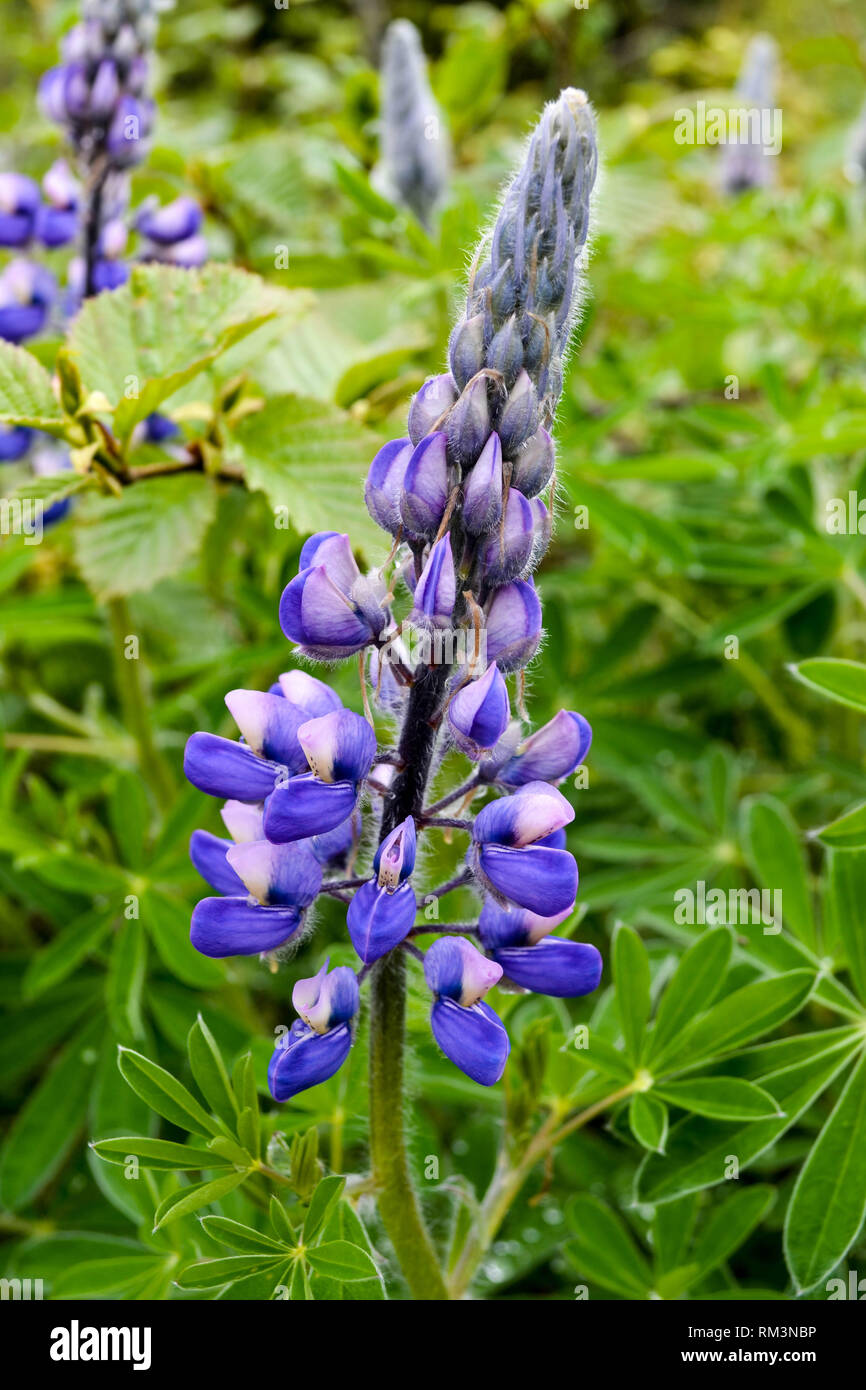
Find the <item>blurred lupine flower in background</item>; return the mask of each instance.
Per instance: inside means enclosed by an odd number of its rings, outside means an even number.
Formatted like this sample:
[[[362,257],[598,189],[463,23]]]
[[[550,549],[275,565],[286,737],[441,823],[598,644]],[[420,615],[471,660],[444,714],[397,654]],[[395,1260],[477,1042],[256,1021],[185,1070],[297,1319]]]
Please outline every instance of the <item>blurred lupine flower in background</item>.
[[[765,145],[761,135],[765,122],[764,113],[771,113],[774,107],[778,64],[778,49],[773,37],[760,33],[751,40],[746,52],[736,88],[740,108],[751,114],[745,139],[728,140],[723,151],[721,181],[725,193],[734,194],[769,186],[775,181],[775,160]]]
[[[848,138],[844,168],[847,178],[853,183],[863,183],[866,178],[866,101],[864,101],[857,119],[852,128]]]
[[[382,47],[380,136],[382,157],[372,177],[383,192],[413,213],[425,228],[430,228],[435,211],[447,188],[450,163],[450,146],[442,115],[431,91],[426,61],[419,33],[409,20],[395,20],[387,29]]]
[[[129,277],[129,170],[144,157],[155,108],[148,91],[149,61],[160,11],[171,8],[172,0],[82,0],[81,19],[62,39],[62,62],[42,75],[38,96],[44,114],[64,131],[81,184],[66,161],[59,158],[44,175],[41,190],[33,179],[15,172],[0,173],[0,246],[32,255],[37,242],[50,251],[78,241],[80,251],[68,262],[65,291],[59,294],[53,276],[31,259],[16,258],[0,275],[0,337],[19,345],[45,329],[53,308],[59,319],[76,314],[84,298],[120,287]],[[134,226],[140,237],[137,259],[190,267],[202,266],[209,252],[201,231],[202,211],[192,199],[181,197],[162,207],[152,198],[138,210]],[[16,462],[26,456],[34,434],[0,429],[0,462]],[[178,433],[178,427],[164,416],[152,415],[139,428],[136,439],[159,445]],[[34,472],[44,472],[49,457],[57,473],[69,468],[68,458],[55,448],[30,459]],[[71,503],[67,500],[47,510],[44,521],[59,520]]]
[[[269,692],[233,691],[225,699],[243,737],[240,742],[196,732],[186,745],[185,774],[201,790],[224,799],[223,818],[231,840],[195,831],[190,849],[196,867],[221,896],[201,901],[193,913],[192,942],[208,955],[270,953],[306,934],[313,901],[320,890],[347,904],[347,931],[363,968],[320,973],[295,987],[297,1019],[271,1062],[270,1089],[279,1101],[333,1074],[349,1053],[360,982],[393,950],[421,958],[434,999],[430,1024],[438,1044],[455,1064],[481,1085],[500,1079],[510,1049],[506,1029],[482,996],[498,982],[563,998],[589,993],[599,982],[602,961],[595,947],[550,934],[574,909],[579,873],[564,838],[574,810],[555,785],[576,770],[590,747],[590,725],[578,714],[564,710],[533,734],[511,719],[506,675],[518,684],[542,637],[541,603],[531,575],[550,538],[550,510],[538,495],[553,484],[554,452],[550,429],[561,388],[562,362],[577,309],[579,277],[597,161],[592,112],[583,93],[569,89],[545,109],[493,227],[476,254],[465,309],[450,340],[450,370],[425,382],[409,408],[408,435],[383,446],[371,464],[365,495],[369,512],[394,544],[381,569],[362,575],[346,535],[326,531],[309,538],[279,604],[281,628],[302,657],[330,661],[357,655],[379,706],[401,723],[398,745],[380,753],[371,720],[345,709],[330,687],[299,670],[282,675]],[[455,932],[416,922],[416,840],[440,827],[470,835],[463,871],[434,892],[438,898],[468,883],[482,899],[480,918]],[[429,806],[424,801],[431,770],[452,746],[475,765],[471,778]],[[359,877],[335,878],[367,853],[360,842],[359,810],[378,847]],[[472,821],[437,814],[459,800],[465,810],[476,796],[489,798]],[[406,622],[426,637],[430,659],[412,660]],[[412,937],[439,936],[423,957]],[[436,637],[456,640],[437,657]],[[391,609],[399,600],[407,615],[400,624]]]

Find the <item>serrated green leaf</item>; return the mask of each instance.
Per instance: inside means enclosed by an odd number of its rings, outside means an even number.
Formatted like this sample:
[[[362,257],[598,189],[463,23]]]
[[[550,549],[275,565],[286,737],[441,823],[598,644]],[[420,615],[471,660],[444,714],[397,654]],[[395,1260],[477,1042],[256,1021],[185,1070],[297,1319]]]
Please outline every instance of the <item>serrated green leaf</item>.
[[[31,353],[0,338],[0,423],[11,426],[18,425],[34,428],[62,438],[66,428],[63,414],[54,395],[50,376]]]
[[[120,497],[88,495],[76,509],[75,546],[77,563],[86,582],[101,599],[150,589],[161,579],[178,572],[196,553],[216,511],[216,492],[212,482],[199,473],[181,473],[139,481],[124,488]]]

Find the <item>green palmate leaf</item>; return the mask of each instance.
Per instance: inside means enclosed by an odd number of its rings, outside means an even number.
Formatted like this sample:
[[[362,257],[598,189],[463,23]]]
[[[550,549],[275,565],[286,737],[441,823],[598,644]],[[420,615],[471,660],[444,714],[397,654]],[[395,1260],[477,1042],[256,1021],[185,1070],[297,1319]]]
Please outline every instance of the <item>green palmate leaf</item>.
[[[849,1078],[842,1094],[799,1174],[787,1213],[784,1236],[785,1256],[794,1281],[801,1292],[813,1288],[826,1279],[854,1242],[866,1216],[866,1056],[864,1052]]]
[[[757,1038],[798,1011],[809,996],[814,985],[814,975],[809,970],[797,970],[747,985],[724,998],[680,1034],[676,1047],[669,1049],[665,1058],[665,1069],[671,1069],[675,1064],[692,1066],[703,1060],[730,1052]]]
[[[764,1079],[763,1088],[772,1096],[782,1115],[774,1118],[741,1122],[720,1122],[701,1116],[689,1116],[669,1132],[666,1156],[648,1155],[637,1174],[635,1192],[637,1201],[652,1204],[669,1201],[735,1177],[784,1134],[849,1062],[856,1043],[830,1049]]]
[[[772,1097],[759,1087],[745,1080],[731,1077],[697,1077],[679,1081],[661,1083],[655,1089],[659,1097],[675,1105],[698,1114],[720,1119],[761,1119],[779,1115],[778,1107]]]
[[[635,931],[621,923],[616,928],[613,944],[613,970],[617,1001],[627,1056],[636,1064],[640,1057],[651,1006],[649,960],[643,943]]]
[[[174,1076],[146,1057],[135,1051],[121,1047],[119,1051],[118,1064],[121,1073],[132,1088],[151,1108],[177,1126],[208,1137],[222,1135],[222,1129],[203,1109],[197,1100]]]
[[[664,1103],[655,1096],[644,1093],[637,1093],[632,1097],[629,1107],[629,1123],[633,1135],[645,1149],[664,1154],[668,1125],[668,1111]]]
[[[341,1196],[345,1186],[345,1178],[338,1175],[329,1175],[321,1180],[313,1193],[304,1223],[303,1238],[305,1244],[310,1245],[324,1226],[331,1212]]]
[[[182,1188],[173,1193],[160,1203],[154,1215],[154,1231],[169,1224],[227,1195],[247,1179],[249,1171],[228,1173],[204,1183],[195,1186]]]
[[[681,1031],[692,1023],[695,1017],[709,1007],[718,994],[723,984],[732,948],[731,933],[720,927],[704,933],[683,955],[660,1001],[646,1056],[647,1065],[651,1066],[655,1059],[662,1057]]]
[[[589,1034],[587,1048],[577,1048],[566,1042],[562,1050],[582,1068],[586,1071],[597,1071],[626,1082],[633,1077],[634,1068],[629,1065],[623,1053],[601,1036],[596,1029],[592,1029]]]
[[[691,1257],[698,1267],[701,1277],[723,1262],[738,1249],[775,1201],[775,1189],[765,1185],[756,1185],[736,1191],[713,1210],[694,1246]]]
[[[789,668],[798,680],[821,695],[862,712],[866,712],[866,665],[848,660],[832,658],[811,658]]]
[[[819,839],[825,844],[837,849],[851,849],[866,847],[866,803],[862,803],[840,817],[813,833],[814,837]]]
[[[200,1218],[202,1227],[217,1241],[239,1252],[249,1253],[262,1252],[271,1252],[276,1255],[285,1254],[281,1243],[251,1227],[222,1216],[211,1215]]]
[[[600,1199],[587,1195],[572,1198],[567,1207],[568,1224],[574,1236],[564,1247],[565,1253],[580,1275],[626,1298],[647,1299],[653,1283],[650,1267],[621,1219]]]
[[[126,441],[135,426],[231,346],[276,315],[293,312],[294,296],[232,266],[214,263],[197,272],[156,265],[134,267],[126,285],[109,295],[96,296],[87,301],[72,326],[68,348],[87,390],[102,392],[114,409],[114,433]]]
[[[104,598],[151,589],[157,581],[180,570],[196,552],[216,512],[216,491],[211,483],[198,474],[185,473],[149,479],[123,489],[121,496],[88,496],[78,508],[75,535],[76,558],[84,579],[98,596]]]
[[[22,985],[22,992],[25,998],[35,998],[70,975],[78,965],[97,949],[111,928],[113,911],[98,907],[78,917],[60,932],[46,948],[33,956],[28,966]]]
[[[796,826],[782,803],[768,796],[752,798],[745,803],[745,839],[751,868],[759,884],[772,892],[781,890],[783,920],[788,929],[813,950],[816,944],[815,926],[805,858],[799,840]]]
[[[189,1265],[178,1277],[177,1282],[181,1289],[204,1289],[217,1287],[228,1284],[251,1274],[277,1267],[285,1257],[280,1255],[272,1256],[261,1254],[259,1256],[251,1255],[230,1256]]]
[[[376,1276],[378,1272],[375,1264],[368,1252],[361,1247],[346,1240],[335,1240],[322,1244],[307,1252],[308,1260],[313,1269],[322,1274],[344,1282],[351,1282]]]
[[[87,1097],[93,1082],[103,1021],[97,1017],[60,1053],[36,1089],[30,1094],[7,1133],[0,1158],[0,1202],[7,1210],[15,1211],[32,1198],[61,1169],[84,1123]]]
[[[31,354],[22,348],[13,345],[4,339],[0,339],[0,424],[28,426],[59,437],[64,435],[66,426],[62,412],[54,395],[50,375]]]
[[[190,1030],[187,1044],[191,1070],[195,1081],[214,1113],[221,1118],[231,1131],[235,1129],[238,1118],[237,1105],[223,1060],[212,1034],[199,1013],[196,1022]]]
[[[262,411],[248,417],[237,430],[236,441],[240,450],[248,487],[265,493],[278,521],[284,517],[301,533],[324,529],[348,531],[354,543],[377,553],[381,548],[381,536],[362,506],[364,477],[382,442],[347,415],[316,401],[288,395],[271,398]]]
[[[104,1160],[115,1165],[125,1166],[129,1157],[138,1158],[140,1167],[171,1171],[199,1170],[234,1166],[230,1159],[221,1157],[210,1150],[142,1136],[122,1136],[92,1142],[91,1148]]]
[[[866,848],[854,850],[834,850],[829,853],[827,907],[830,927],[835,931],[835,937],[844,948],[852,981],[861,1001],[866,1002]]]

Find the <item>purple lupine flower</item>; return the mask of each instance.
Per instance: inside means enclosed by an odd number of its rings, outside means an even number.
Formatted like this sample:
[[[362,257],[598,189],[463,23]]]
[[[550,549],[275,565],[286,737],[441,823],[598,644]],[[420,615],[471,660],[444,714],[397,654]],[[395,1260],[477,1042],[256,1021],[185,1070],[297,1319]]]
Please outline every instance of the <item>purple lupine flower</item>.
[[[508,726],[510,714],[507,686],[496,664],[492,662],[483,676],[461,687],[448,705],[448,721],[454,741],[461,751],[474,760],[479,759],[485,751],[494,748]]]
[[[53,164],[42,179],[42,190],[46,201],[38,209],[36,224],[36,233],[40,241],[48,248],[55,248],[69,244],[75,239],[79,228],[80,186],[65,160],[60,159]]]
[[[274,789],[266,804],[264,823],[267,837],[280,844],[302,839],[334,830],[353,814],[358,799],[360,783],[369,772],[376,749],[375,733],[367,720],[350,711],[341,709],[305,722],[296,732],[311,772],[290,778]]]
[[[481,943],[511,982],[531,991],[557,997],[579,997],[593,991],[600,981],[602,966],[601,954],[593,945],[552,936],[550,932],[570,915],[570,908],[550,917],[542,917],[520,908],[503,908],[488,898],[482,911],[478,924]]]
[[[234,691],[228,700],[246,741],[240,744],[197,733],[186,748],[190,777],[206,791],[232,798],[223,813],[232,841],[197,839],[196,855],[219,889],[235,871],[252,897],[232,893],[200,903],[193,918],[193,940],[211,954],[266,952],[301,934],[316,884],[347,903],[348,935],[377,991],[390,988],[384,959],[396,949],[421,958],[434,999],[430,1023],[439,1046],[470,1078],[489,1086],[501,1077],[510,1046],[506,1030],[482,996],[498,980],[561,997],[583,994],[597,985],[601,961],[593,947],[550,935],[574,908],[579,875],[564,838],[574,810],[554,785],[576,768],[590,746],[587,722],[566,710],[521,743],[521,724],[510,720],[506,677],[531,662],[542,636],[541,604],[531,574],[549,540],[551,517],[543,493],[554,472],[553,442],[548,432],[561,388],[561,362],[576,311],[576,291],[596,164],[592,114],[583,94],[569,90],[546,109],[492,229],[475,257],[466,306],[449,344],[449,371],[427,380],[410,407],[408,435],[383,446],[371,465],[365,492],[369,512],[389,537],[389,555],[381,571],[362,576],[346,535],[318,532],[302,548],[298,572],[281,596],[280,625],[306,656],[330,662],[370,649],[361,666],[381,707],[402,720],[398,746],[378,754],[374,728],[306,673],[290,672],[265,694]],[[460,936],[440,937],[423,956],[411,938],[428,934],[415,926],[416,833],[441,826],[471,831],[467,874],[441,887],[438,896],[467,881],[485,903],[476,930],[487,955]],[[299,1018],[272,1064],[272,1093],[281,1100],[334,1073],[351,1045],[348,1008],[335,1015],[322,971],[296,995]],[[425,790],[450,742],[480,764],[474,777],[425,810]],[[413,600],[411,612],[428,645],[419,658],[386,607],[402,579]],[[379,846],[365,868],[358,807],[369,791]],[[480,790],[493,796],[472,821],[438,815],[458,798],[466,807]],[[329,880],[333,867],[361,856],[360,880]],[[358,979],[349,971],[345,986],[354,1013]],[[467,648],[449,649],[444,638],[466,636]],[[280,847],[307,857],[282,863]],[[316,703],[302,724],[293,711]],[[310,770],[299,772],[298,746]]]
[[[431,92],[423,49],[417,29],[408,20],[397,20],[389,25],[383,42],[381,83],[382,93],[381,142],[382,158],[374,179],[389,196],[409,209],[426,228],[431,225],[433,214],[446,188],[449,163],[449,146],[440,111]]]
[[[0,424],[0,463],[16,462],[26,454],[31,444],[33,436],[33,431],[27,428],[18,426],[10,427]]]
[[[10,262],[0,274],[0,337],[17,345],[43,330],[56,294],[56,282],[50,272],[33,262],[25,259],[17,259]]]
[[[26,246],[35,234],[40,202],[39,188],[33,180],[26,176],[13,172],[2,172],[0,176],[0,247],[19,248]]]
[[[446,534],[432,546],[414,589],[413,621],[424,627],[450,626],[456,598],[456,576],[450,535]]]
[[[280,602],[280,623],[284,633],[305,655],[324,660],[334,660],[350,655],[373,643],[385,627],[388,620],[374,585],[360,573],[352,555],[348,537],[337,533],[319,533],[306,543],[301,553],[298,575],[284,589]]]
[[[294,1022],[282,1045],[277,1045],[268,1069],[268,1086],[275,1100],[285,1102],[300,1092],[331,1078],[344,1062],[352,1045],[352,1022],[359,1009],[359,993],[356,975],[347,967],[337,967],[328,975],[328,960],[313,978],[298,981],[293,988],[293,1004],[301,1017]]]
[[[427,983],[435,997],[431,1013],[431,1027],[436,1041],[452,1062],[474,1081],[486,1086],[493,1085],[501,1078],[510,1049],[508,1034],[497,1015],[483,1000],[483,996],[502,976],[502,967],[485,957],[463,937],[444,936],[435,941],[425,956],[424,971]]]
[[[208,245],[200,230],[203,218],[202,208],[191,198],[184,196],[160,207],[149,202],[137,213],[136,226],[144,241],[138,254],[141,260],[175,265],[186,268],[198,268],[208,259]]]
[[[409,817],[391,832],[379,846],[373,864],[376,877],[363,885],[354,895],[347,912],[347,926],[352,943],[363,964],[369,964],[386,954],[404,940],[413,924],[416,908],[415,892],[408,880],[414,868],[416,853],[416,833],[413,819]]]
[[[773,115],[778,57],[777,44],[768,34],[757,34],[749,43],[737,84],[738,108],[745,112],[748,123],[747,130],[725,144],[721,167],[722,189],[729,194],[739,194],[752,189],[770,187],[775,177],[775,157],[779,149],[764,143],[766,119]]]
[[[518,787],[526,783],[538,781],[559,782],[573,773],[584,760],[591,744],[592,732],[589,723],[577,712],[561,710],[547,724],[523,741],[505,764],[495,775],[496,780],[510,787]]]

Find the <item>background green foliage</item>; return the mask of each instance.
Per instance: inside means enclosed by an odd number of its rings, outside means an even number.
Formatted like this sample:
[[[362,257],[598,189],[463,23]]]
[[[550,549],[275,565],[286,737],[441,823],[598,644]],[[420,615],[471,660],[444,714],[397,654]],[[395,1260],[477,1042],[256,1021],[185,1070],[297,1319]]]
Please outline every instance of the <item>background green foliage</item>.
[[[6,1273],[43,1278],[52,1297],[272,1297],[402,1297],[366,1185],[365,1034],[335,1080],[276,1108],[263,1087],[275,1026],[289,1022],[292,981],[312,971],[309,951],[271,975],[255,961],[207,962],[188,946],[188,915],[202,888],[185,855],[192,828],[218,828],[215,807],[180,779],[182,742],[194,728],[231,732],[221,696],[231,686],[267,686],[289,663],[275,608],[306,531],[345,528],[369,562],[380,555],[357,482],[382,439],[402,432],[408,396],[440,363],[466,257],[535,113],[564,84],[584,85],[598,107],[603,162],[585,316],[559,419],[558,533],[541,578],[548,642],[531,675],[531,713],[539,724],[564,704],[590,717],[596,735],[569,842],[581,865],[580,913],[567,930],[597,942],[607,963],[601,993],[579,1005],[499,994],[514,1047],[503,1086],[481,1092],[438,1055],[428,1032],[426,990],[412,974],[410,1150],[428,1212],[455,1269],[485,1220],[477,1205],[498,1161],[528,1173],[472,1285],[480,1297],[569,1298],[580,1284],[594,1297],[828,1297],[827,1279],[864,1267],[866,1187],[866,811],[863,539],[827,534],[826,501],[863,487],[866,192],[844,178],[846,137],[864,96],[864,32],[853,3],[688,4],[551,0],[394,6],[420,23],[457,153],[452,194],[432,238],[372,190],[378,81],[364,54],[369,35],[349,5],[293,0],[290,10],[189,0],[161,24],[157,145],[134,185],[135,199],[193,189],[204,205],[216,265],[197,278],[152,271],[84,309],[62,354],[64,412],[34,364],[3,354],[0,406],[74,439],[81,473],[41,485],[47,500],[74,491],[74,511],[35,548],[7,538],[0,546],[0,921],[2,925],[0,1091],[8,1117],[0,1174]],[[716,151],[674,143],[674,110],[699,98],[722,99],[757,26],[781,42],[784,140],[775,191],[722,200]],[[5,165],[41,174],[56,153],[55,135],[35,113],[34,85],[76,7],[3,0],[0,111]],[[783,930],[690,926],[674,921],[674,892],[703,880],[709,887],[782,889]],[[135,421],[156,405],[179,418],[201,470],[163,477],[160,452],[134,444]],[[314,960],[351,961],[339,903],[322,908]],[[109,425],[130,484],[114,496],[93,446],[99,420]],[[550,1122],[564,1130],[554,1158],[532,1162],[531,1137]],[[354,668],[335,677],[346,702],[361,707]],[[434,882],[457,860],[457,844],[425,868]],[[141,661],[123,661],[126,636],[139,638]],[[34,495],[23,467],[2,480]],[[123,398],[128,375],[141,378],[143,397]],[[34,349],[50,371],[58,342]]]

